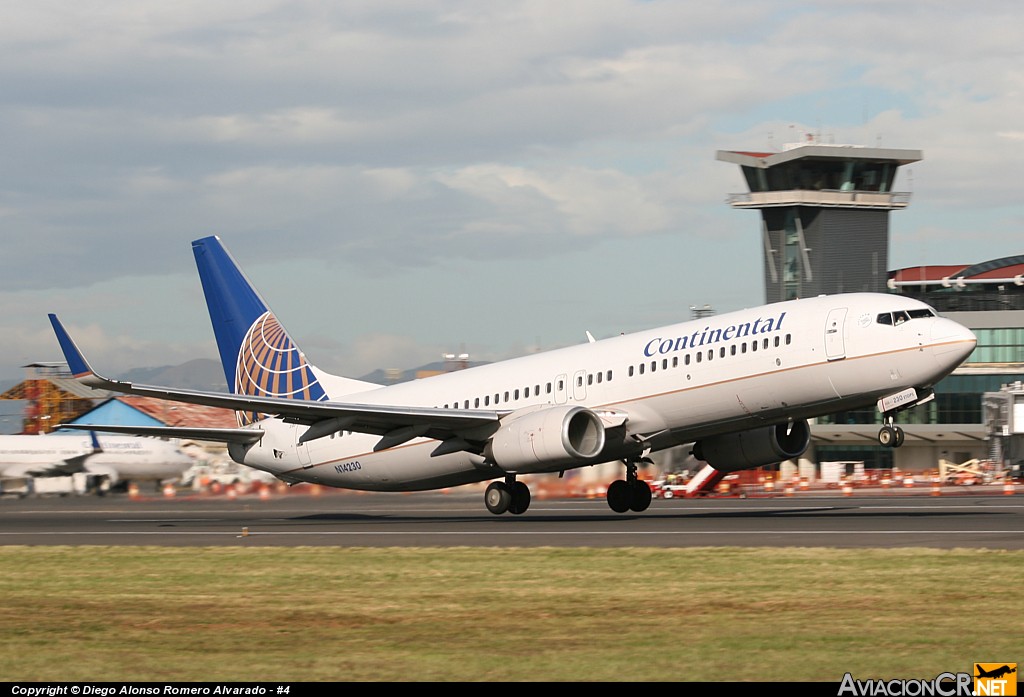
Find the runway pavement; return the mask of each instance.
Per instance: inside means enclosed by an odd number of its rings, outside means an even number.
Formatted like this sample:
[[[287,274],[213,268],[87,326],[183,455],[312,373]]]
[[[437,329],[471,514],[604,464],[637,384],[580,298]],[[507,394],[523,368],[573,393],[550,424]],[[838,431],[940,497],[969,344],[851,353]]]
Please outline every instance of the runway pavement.
[[[769,498],[656,499],[645,513],[620,515],[611,512],[602,498],[535,499],[526,514],[494,516],[485,510],[479,490],[413,494],[362,494],[334,492],[317,496],[290,494],[263,498],[253,495],[233,499],[197,496],[132,500],[128,496],[0,499],[0,545],[333,546],[501,546],[620,547],[763,546],[867,548],[905,547],[1024,549],[1024,495],[1002,495],[997,488],[983,487],[968,495],[942,496],[859,493],[855,496],[814,494]]]

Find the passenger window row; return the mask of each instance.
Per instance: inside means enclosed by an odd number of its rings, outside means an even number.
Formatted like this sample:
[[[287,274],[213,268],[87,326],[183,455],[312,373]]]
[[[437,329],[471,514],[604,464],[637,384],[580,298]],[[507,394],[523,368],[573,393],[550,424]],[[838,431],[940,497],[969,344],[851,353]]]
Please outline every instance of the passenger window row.
[[[711,362],[716,356],[723,358],[766,350],[773,347],[777,348],[784,344],[788,346],[792,341],[792,334],[786,334],[784,338],[777,336],[773,339],[767,338],[745,342],[734,343],[728,346],[722,346],[717,349],[711,348],[684,354],[681,361],[679,356],[668,358],[657,359],[629,366],[628,371],[628,376],[643,375],[648,372],[653,373],[659,369],[664,370],[677,367],[681,364],[685,366],[706,361]]]
[[[517,388],[470,399],[457,400],[444,404],[443,408],[463,409],[496,407],[500,404],[505,404],[542,396],[541,385],[536,384],[532,386],[527,386],[521,389]],[[595,373],[587,373],[586,378],[586,385],[600,384],[613,381],[613,370],[608,370]],[[545,382],[543,396],[549,396],[557,387],[557,393],[565,390],[566,386],[563,378],[559,378],[556,382]],[[576,380],[577,387],[583,387],[584,375],[577,375]]]
[[[778,336],[735,343],[725,346],[687,353],[682,356],[665,357],[629,366],[626,371],[629,377],[670,369],[713,360],[716,356],[720,359],[733,356],[764,351],[792,343],[792,335],[787,333],[784,337]],[[487,395],[444,404],[445,409],[452,408],[456,409],[487,408],[537,397],[541,395],[541,388],[539,384],[532,387],[528,386]],[[587,386],[609,382],[613,379],[613,370],[604,371],[575,376],[576,387],[581,388],[585,379]],[[547,382],[544,387],[544,395],[550,395],[555,388],[552,382]],[[557,389],[560,393],[565,387],[561,377],[557,382]]]

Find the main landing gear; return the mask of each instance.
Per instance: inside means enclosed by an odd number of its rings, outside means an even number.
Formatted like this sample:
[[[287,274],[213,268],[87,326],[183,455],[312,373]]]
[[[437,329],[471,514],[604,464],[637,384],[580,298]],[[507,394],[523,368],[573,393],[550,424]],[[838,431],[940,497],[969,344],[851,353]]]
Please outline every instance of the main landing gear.
[[[650,459],[642,458],[637,461],[625,461],[626,469],[626,479],[614,481],[609,485],[606,497],[609,507],[617,513],[624,513],[628,511],[641,512],[647,510],[652,500],[652,492],[648,484],[643,480],[638,478],[638,463],[651,464]],[[517,481],[514,475],[509,475],[502,481],[491,482],[486,488],[484,497],[486,508],[497,516],[507,512],[517,515],[527,512],[531,501],[531,494],[527,485]]]
[[[638,461],[625,460],[626,470],[626,479],[614,481],[609,485],[606,496],[609,507],[616,513],[624,513],[628,511],[641,512],[649,508],[652,498],[652,493],[648,484],[637,476],[638,462],[650,464],[650,459],[642,458]]]
[[[505,481],[496,481],[489,484],[485,491],[485,505],[491,513],[498,515],[508,512],[518,515],[523,513],[528,509],[531,499],[531,494],[527,485],[516,480],[514,475],[506,476]]]
[[[893,423],[894,418],[892,414],[884,414],[884,424],[878,434],[878,441],[882,446],[895,448],[899,447],[904,443],[905,435],[903,429]]]

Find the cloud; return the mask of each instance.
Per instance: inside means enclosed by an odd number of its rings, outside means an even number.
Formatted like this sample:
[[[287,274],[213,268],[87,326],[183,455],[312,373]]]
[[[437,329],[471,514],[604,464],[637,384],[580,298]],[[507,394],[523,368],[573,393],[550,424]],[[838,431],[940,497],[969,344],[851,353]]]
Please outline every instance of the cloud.
[[[4,134],[5,167],[0,170],[0,292],[6,298],[85,300],[79,322],[100,322],[111,335],[160,337],[152,349],[169,357],[199,342],[192,329],[179,336],[150,320],[135,328],[123,311],[128,299],[182,331],[195,321],[195,306],[165,301],[160,291],[180,299],[194,284],[188,242],[217,233],[246,261],[320,273],[322,293],[334,294],[372,287],[395,307],[410,296],[447,308],[439,273],[514,302],[532,268],[552,302],[538,300],[529,320],[557,344],[566,320],[552,309],[578,302],[583,289],[613,279],[624,288],[603,312],[662,319],[693,302],[755,303],[760,269],[756,214],[728,209],[724,196],[746,188],[737,168],[714,160],[716,149],[778,148],[795,137],[923,150],[925,159],[901,172],[899,184],[914,192],[910,209],[893,214],[892,259],[910,264],[938,252],[968,261],[1020,252],[1015,147],[1022,137],[1024,75],[1016,30],[1024,16],[1017,2],[987,2],[985,12],[957,3],[867,1],[851,5],[794,0],[771,4],[742,0],[724,5],[614,0],[503,3],[359,2],[329,5],[268,0],[142,5],[125,0],[104,3],[102,12],[67,1],[12,5],[0,27],[0,133]],[[475,316],[496,344],[508,347],[528,344],[495,318]],[[343,328],[345,342],[387,333],[368,312]],[[425,322],[407,335],[434,348],[445,343]],[[7,306],[0,324],[11,329],[34,320]],[[588,325],[602,320],[601,311],[586,309]],[[304,324],[315,310],[295,309]]]

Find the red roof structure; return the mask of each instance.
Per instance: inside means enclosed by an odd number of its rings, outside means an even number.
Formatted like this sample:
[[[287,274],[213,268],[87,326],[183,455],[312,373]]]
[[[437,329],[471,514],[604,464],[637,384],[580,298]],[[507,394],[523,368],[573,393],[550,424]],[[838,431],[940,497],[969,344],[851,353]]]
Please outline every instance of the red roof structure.
[[[153,398],[134,396],[119,396],[113,398],[169,426],[210,427],[223,428],[236,428],[238,424],[233,411],[227,409],[167,401]]]
[[[958,278],[967,281],[982,282],[986,280],[997,281],[1015,281],[1024,276],[1024,255],[1017,255],[969,265],[945,265],[909,267],[890,272],[890,279],[894,282],[902,284],[924,283],[929,282],[933,283],[947,280],[955,282]]]

